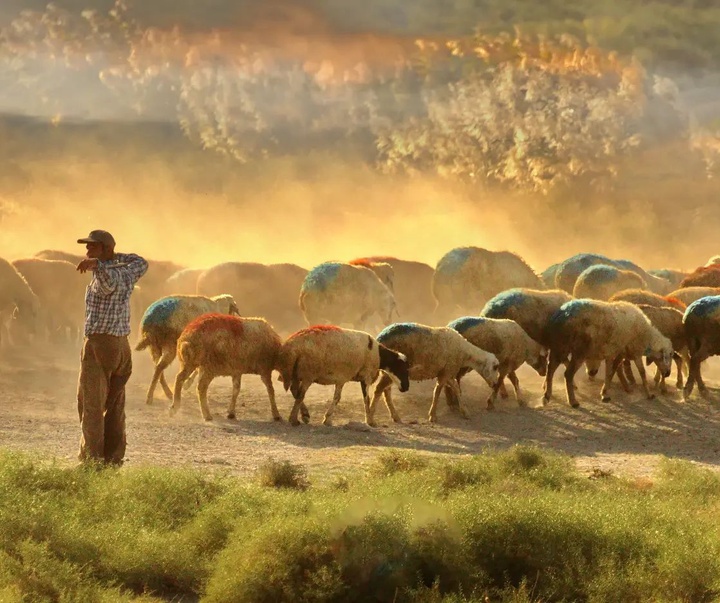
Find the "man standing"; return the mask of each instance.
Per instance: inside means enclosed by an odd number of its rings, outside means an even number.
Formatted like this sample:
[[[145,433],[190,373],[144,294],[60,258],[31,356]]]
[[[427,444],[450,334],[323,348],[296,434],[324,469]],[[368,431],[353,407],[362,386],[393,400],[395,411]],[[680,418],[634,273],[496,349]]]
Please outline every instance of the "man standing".
[[[126,447],[125,416],[125,386],[132,372],[131,350],[128,339],[130,332],[130,299],[135,283],[146,273],[148,262],[138,255],[114,253],[115,241],[111,233],[101,230],[93,230],[86,238],[78,239],[78,243],[86,245],[87,257],[76,266],[79,272],[93,271],[93,277],[86,290],[85,302],[86,306],[83,346],[77,396],[81,430],[79,457],[81,461],[97,461],[115,465],[122,465]]]

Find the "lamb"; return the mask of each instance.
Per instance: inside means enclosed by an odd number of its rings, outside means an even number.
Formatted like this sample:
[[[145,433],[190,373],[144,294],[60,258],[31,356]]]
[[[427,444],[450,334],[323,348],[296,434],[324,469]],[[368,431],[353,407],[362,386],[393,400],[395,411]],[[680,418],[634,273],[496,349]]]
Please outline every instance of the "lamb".
[[[421,262],[404,260],[389,256],[371,256],[353,260],[349,263],[359,265],[365,262],[376,263],[380,262],[389,264],[393,269],[394,274],[393,283],[393,293],[395,297],[399,314],[406,321],[426,322],[432,320],[435,305],[435,301],[432,295],[432,281],[434,273],[433,267]]]
[[[683,401],[687,402],[696,382],[701,396],[707,396],[707,388],[703,380],[701,372],[701,363],[711,356],[720,354],[720,294],[701,298],[689,305],[683,317],[683,323],[690,357],[689,366],[689,375],[683,391]]]
[[[231,294],[237,303],[243,316],[263,316],[281,333],[292,333],[304,326],[303,316],[298,305],[298,294],[307,272],[304,268],[293,264],[274,264],[268,265],[251,262],[226,262],[211,267],[199,275],[197,282],[197,295],[212,296],[225,293]]]
[[[62,260],[47,260],[36,257],[13,260],[12,264],[24,278],[38,298],[39,304],[42,309],[40,313],[50,339],[54,340],[59,336],[67,336],[66,329],[70,334],[69,341],[79,342],[83,336],[85,288],[89,279],[81,277],[76,270],[76,265]]]
[[[432,291],[437,303],[434,319],[448,321],[460,314],[474,314],[493,296],[512,287],[543,289],[543,281],[524,260],[515,254],[505,251],[496,252],[476,247],[460,247],[452,250],[443,256],[437,264],[432,284]]]
[[[498,392],[505,376],[508,376],[514,388],[516,397],[520,406],[526,406],[520,397],[519,382],[515,372],[525,361],[541,376],[545,376],[547,360],[547,351],[527,334],[515,321],[507,319],[496,319],[481,317],[463,317],[452,322],[447,326],[455,330],[471,343],[479,348],[495,355],[499,363],[499,376],[498,381],[487,401],[488,410],[493,409]],[[456,376],[459,385],[461,379],[469,370],[464,368]]]
[[[367,258],[360,258],[349,261],[350,264],[356,266],[363,266],[372,270],[390,291],[394,293],[394,269],[388,262],[372,261]]]
[[[605,402],[610,400],[607,390],[613,375],[624,358],[630,358],[635,362],[648,398],[653,399],[648,387],[641,356],[646,356],[648,364],[655,362],[665,378],[669,375],[673,353],[672,342],[660,333],[638,307],[627,302],[607,302],[598,300],[578,299],[565,304],[551,317],[547,332],[550,351],[543,402],[547,404],[552,395],[552,378],[560,363],[567,362],[565,373],[566,389],[569,404],[575,408],[579,406],[575,396],[574,375],[585,360],[606,361],[605,381],[601,390],[601,399]]]
[[[323,424],[330,425],[333,411],[339,402],[344,384],[350,381],[360,381],[367,422],[370,400],[368,390],[381,371],[398,382],[401,392],[409,389],[408,362],[404,356],[387,348],[367,333],[328,325],[317,325],[300,331],[292,335],[283,343],[279,356],[277,368],[280,373],[286,392],[289,388],[294,398],[294,404],[288,421],[293,425],[298,425],[298,411],[303,410],[303,420],[309,421],[309,415],[304,405],[304,398],[309,387],[314,383],[335,386],[334,394],[325,413]]]
[[[611,296],[608,301],[625,301],[639,305],[646,305],[661,308],[674,308],[684,312],[686,305],[683,301],[671,295],[662,296],[647,290],[635,289],[628,289],[619,292]]]
[[[9,334],[10,322],[15,319],[23,334],[35,335],[37,328],[37,323],[41,307],[39,299],[26,280],[11,263],[4,259],[0,258],[0,332],[6,329]]]
[[[337,325],[348,324],[359,329],[368,324],[375,314],[379,316],[383,325],[391,324],[393,313],[397,313],[395,298],[390,290],[386,287],[372,270],[363,266],[354,266],[346,263],[334,262],[326,262],[315,267],[309,272],[302,285],[299,300],[299,305],[309,325],[329,323]]]
[[[720,295],[720,287],[696,287],[687,287],[675,290],[668,295],[669,298],[674,298],[688,306],[699,299],[710,296]]]
[[[573,290],[573,297],[601,300],[606,301],[614,294],[624,290],[637,288],[646,289],[646,282],[635,272],[597,263],[583,271],[576,280]]]
[[[441,391],[447,386],[452,389],[458,401],[458,408],[463,417],[468,417],[460,402],[460,390],[456,377],[461,370],[465,368],[477,371],[493,389],[497,385],[499,374],[499,361],[494,355],[473,345],[455,330],[448,327],[432,327],[416,323],[395,323],[385,328],[377,337],[377,341],[389,348],[405,355],[409,364],[409,379],[416,381],[435,379],[436,383],[429,413],[429,422],[436,423],[436,412],[438,399]],[[375,407],[380,396],[384,396],[385,402],[392,418],[396,422],[402,422],[392,403],[391,392],[392,379],[387,375],[383,375],[378,382],[370,405],[367,423],[374,426]]]
[[[720,264],[711,264],[711,265],[698,268],[681,281],[679,288],[692,287],[720,287]]]
[[[186,268],[172,274],[171,276],[167,278],[163,286],[165,295],[195,295],[197,291],[197,282],[198,278],[206,269]]]
[[[234,419],[237,399],[241,388],[242,374],[256,374],[260,376],[268,394],[272,415],[275,421],[281,420],[276,404],[272,376],[282,344],[281,338],[264,318],[248,318],[216,313],[208,313],[200,316],[187,325],[178,339],[177,353],[180,363],[180,369],[176,377],[171,411],[179,409],[183,383],[195,370],[199,371],[197,390],[198,399],[203,418],[207,421],[213,420],[207,402],[207,391],[212,380],[218,376],[231,376],[233,386],[231,400],[227,410],[227,419]]]
[[[222,295],[211,298],[193,295],[175,295],[162,298],[151,305],[142,316],[140,338],[135,349],[141,351],[149,347],[155,366],[153,376],[147,392],[146,403],[152,404],[155,389],[159,381],[167,397],[172,400],[173,394],[164,378],[164,371],[172,362],[176,356],[177,342],[184,328],[192,321],[203,314],[211,313],[240,315],[232,295]]]

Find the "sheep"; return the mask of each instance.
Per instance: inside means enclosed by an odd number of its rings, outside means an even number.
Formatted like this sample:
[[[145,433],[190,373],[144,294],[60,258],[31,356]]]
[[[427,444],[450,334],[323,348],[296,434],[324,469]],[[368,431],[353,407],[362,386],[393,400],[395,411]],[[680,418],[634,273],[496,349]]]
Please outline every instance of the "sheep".
[[[492,296],[512,287],[521,287],[537,289],[544,289],[542,280],[523,259],[512,253],[505,251],[496,252],[476,247],[459,247],[448,252],[438,261],[432,283],[432,292],[436,300],[435,319],[446,321],[458,316],[458,312],[475,314]]]
[[[683,388],[683,370],[684,359],[689,365],[687,338],[683,324],[684,312],[672,307],[656,307],[643,304],[637,305],[649,319],[653,325],[659,332],[670,340],[672,344],[677,371],[677,377],[676,386],[678,390]],[[660,391],[666,393],[665,376],[658,370],[655,376],[655,383],[660,382]]]
[[[306,277],[300,291],[299,304],[308,325],[329,323],[338,325],[349,324],[356,328],[363,328],[375,314],[379,316],[384,326],[391,323],[393,313],[397,313],[395,298],[391,292],[371,269],[338,262],[326,262],[313,268]]]
[[[4,330],[8,333],[11,321],[17,319],[17,324],[22,330],[22,334],[36,335],[37,323],[41,309],[40,300],[26,280],[12,264],[4,259],[0,258],[0,332]]]
[[[720,295],[702,297],[689,305],[683,317],[683,323],[690,357],[689,366],[689,375],[683,391],[683,401],[687,402],[696,382],[701,396],[705,397],[707,393],[707,388],[703,380],[701,372],[701,363],[711,356],[720,354]]]
[[[304,268],[293,264],[274,264],[268,265],[251,262],[227,262],[210,267],[198,276],[196,294],[210,296],[227,293],[233,296],[242,314],[248,316],[264,316],[279,332],[289,334],[305,326],[302,314],[298,305],[298,294],[307,272]]]
[[[647,272],[652,275],[666,280],[670,283],[672,288],[677,288],[682,280],[689,274],[687,272],[669,269],[659,269],[655,270],[648,270]]]
[[[719,265],[720,263],[720,255],[716,255],[709,258],[709,259],[705,265],[705,267],[713,266],[715,265]]]
[[[636,264],[626,259],[615,259],[615,267],[633,272],[641,277],[646,284],[648,289],[653,292],[660,295],[665,295],[673,289],[673,285],[665,278],[653,275]]]
[[[409,389],[408,362],[404,356],[381,345],[369,333],[328,325],[316,325],[293,334],[283,344],[279,355],[277,368],[280,373],[286,391],[290,389],[295,401],[288,421],[293,425],[298,425],[298,411],[303,410],[303,420],[308,421],[310,416],[304,405],[304,398],[309,387],[314,383],[335,386],[334,395],[328,406],[323,419],[323,424],[330,425],[333,411],[339,402],[344,384],[350,381],[360,381],[365,410],[365,417],[367,422],[370,402],[368,390],[381,372],[395,378],[399,384],[400,390],[404,392]]]
[[[608,257],[600,254],[584,253],[579,253],[561,262],[555,273],[555,288],[563,290],[570,294],[573,292],[575,282],[582,272],[591,266],[601,264],[611,266],[615,265],[614,261]]]
[[[559,262],[550,266],[544,271],[539,275],[546,289],[555,289],[555,276],[560,266]]]
[[[662,308],[674,308],[684,312],[686,305],[683,301],[670,295],[662,296],[647,290],[635,289],[628,289],[619,292],[611,296],[607,301],[625,301],[639,305],[647,305]]]
[[[367,258],[359,258],[350,261],[349,264],[356,266],[363,266],[372,270],[390,291],[394,293],[394,269],[388,262],[371,261]]]
[[[65,330],[69,328],[71,341],[78,342],[82,339],[85,314],[84,302],[85,290],[89,279],[83,278],[77,273],[75,264],[62,260],[47,260],[36,257],[13,260],[12,264],[24,278],[38,298],[39,304],[42,308],[41,315],[51,341],[61,334],[65,336]]]
[[[460,402],[460,390],[456,377],[461,370],[467,368],[477,371],[493,389],[497,385],[499,374],[499,363],[495,355],[480,349],[469,342],[455,330],[448,327],[432,327],[416,323],[395,323],[385,328],[377,337],[377,341],[390,349],[405,355],[409,364],[409,379],[416,381],[435,379],[436,383],[428,418],[431,423],[436,422],[436,412],[438,399],[441,391],[447,386],[452,389],[458,401],[458,409],[463,417],[468,417]],[[385,403],[394,422],[402,422],[392,403],[391,392],[392,379],[387,375],[383,375],[378,382],[369,409],[368,425],[374,425],[375,407],[380,396],[384,395]]]
[[[576,280],[573,290],[573,297],[578,298],[583,298],[601,300],[605,301],[614,294],[623,290],[636,288],[645,289],[647,284],[639,275],[634,272],[602,264],[596,264],[583,271]]]
[[[675,290],[668,295],[669,298],[674,298],[688,306],[699,299],[710,296],[720,295],[720,287],[696,287],[687,287]]]
[[[207,313],[229,314],[240,315],[232,295],[220,295],[211,298],[193,295],[174,295],[159,299],[148,307],[141,319],[140,338],[134,349],[139,351],[149,347],[155,366],[153,376],[147,392],[146,403],[152,404],[155,389],[159,381],[167,397],[172,400],[173,394],[164,378],[164,371],[172,362],[176,355],[178,338],[186,326],[200,315]]]
[[[507,319],[495,319],[483,317],[464,317],[451,322],[448,327],[454,329],[475,346],[495,355],[499,363],[499,376],[498,381],[487,401],[488,410],[492,409],[504,377],[508,376],[514,388],[517,401],[520,406],[526,406],[520,397],[519,382],[515,372],[525,361],[541,376],[545,376],[547,360],[547,351],[527,334],[515,321]],[[469,370],[464,368],[456,376],[458,383]],[[445,392],[451,392],[449,388]]]
[[[172,274],[171,276],[167,278],[163,286],[165,295],[194,295],[197,291],[197,282],[199,275],[203,273],[205,269],[186,268]]]
[[[272,376],[282,344],[280,337],[270,324],[263,318],[249,318],[209,312],[200,316],[188,324],[183,330],[177,342],[177,355],[181,366],[175,381],[172,411],[176,411],[180,406],[183,383],[195,370],[199,371],[197,390],[198,401],[205,421],[213,420],[207,402],[207,391],[212,380],[218,376],[231,376],[233,386],[231,399],[227,411],[227,419],[234,419],[237,399],[241,388],[242,374],[259,374],[268,394],[272,414],[274,421],[282,421],[276,405]]]
[[[604,360],[606,365],[605,379],[601,392],[601,400],[606,403],[610,398],[607,392],[611,379],[623,359],[627,357],[634,361],[640,374],[646,396],[650,399],[654,397],[649,391],[641,356],[646,356],[648,364],[655,361],[663,376],[668,377],[673,354],[672,343],[655,328],[645,314],[636,306],[627,302],[608,302],[597,300],[577,299],[566,303],[550,318],[547,333],[550,352],[543,401],[546,405],[552,397],[552,379],[560,363],[567,361],[565,373],[566,390],[569,404],[575,408],[579,406],[575,396],[574,376],[581,364],[587,359]],[[619,377],[625,381],[620,372]]]
[[[353,260],[349,263],[362,265],[365,261],[373,263],[380,262],[390,264],[394,270],[393,291],[397,305],[399,315],[406,321],[426,322],[432,320],[435,307],[435,301],[432,295],[432,281],[434,273],[433,267],[421,262],[404,260],[389,256],[371,256]]]
[[[43,250],[37,253],[33,256],[41,259],[65,261],[69,262],[76,266],[83,260],[87,258],[83,255],[57,250]]]
[[[720,287],[720,264],[712,264],[708,266],[698,268],[682,280],[678,288],[695,287]]]

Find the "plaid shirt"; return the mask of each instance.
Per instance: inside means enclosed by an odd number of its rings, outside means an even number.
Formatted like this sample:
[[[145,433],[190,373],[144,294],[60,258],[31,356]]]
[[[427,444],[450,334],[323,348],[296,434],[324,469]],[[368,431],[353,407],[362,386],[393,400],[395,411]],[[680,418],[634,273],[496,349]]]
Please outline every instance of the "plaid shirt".
[[[106,334],[118,336],[126,336],[130,334],[130,297],[135,284],[145,273],[148,267],[147,261],[138,255],[116,253],[112,260],[104,261],[99,261],[90,284],[87,286],[85,298],[86,310],[84,332],[86,337],[92,334]]]

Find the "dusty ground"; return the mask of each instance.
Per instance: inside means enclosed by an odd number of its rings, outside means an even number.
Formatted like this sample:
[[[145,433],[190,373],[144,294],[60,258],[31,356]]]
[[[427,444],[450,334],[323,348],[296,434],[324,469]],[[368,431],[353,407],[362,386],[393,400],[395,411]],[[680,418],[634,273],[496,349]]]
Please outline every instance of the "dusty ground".
[[[581,408],[573,409],[567,405],[561,375],[556,376],[556,399],[544,409],[540,404],[541,378],[525,366],[519,374],[530,408],[519,408],[513,397],[499,401],[494,412],[484,410],[488,388],[474,373],[463,382],[469,421],[451,413],[442,400],[435,427],[426,421],[432,390],[432,382],[412,383],[409,393],[395,395],[396,407],[406,423],[393,425],[383,404],[376,413],[380,427],[373,429],[364,426],[359,384],[348,384],[331,428],[320,424],[332,387],[312,386],[307,399],[312,423],[293,428],[286,421],[292,397],[277,387],[278,406],[285,421],[272,423],[265,390],[257,376],[245,376],[237,421],[226,420],[224,410],[230,394],[230,379],[218,379],[211,385],[210,400],[214,421],[207,423],[202,420],[193,390],[185,393],[182,409],[172,417],[159,387],[154,405],[145,405],[145,393],[151,371],[151,359],[146,352],[134,354],[135,371],[127,387],[128,445],[127,466],[145,465],[186,466],[249,475],[268,457],[304,464],[320,480],[371,463],[378,452],[390,447],[454,455],[475,454],[487,449],[502,449],[517,443],[532,444],[573,455],[580,470],[589,473],[597,468],[628,476],[651,476],[661,456],[691,460],[714,469],[720,468],[720,389],[720,359],[711,359],[706,369],[713,395],[708,402],[696,396],[684,405],[674,387],[669,394],[647,401],[638,387],[630,396],[614,388],[611,403],[599,403],[599,382],[591,383],[583,373],[579,378]],[[61,463],[74,464],[79,432],[75,395],[79,352],[73,349],[57,348],[40,352],[21,349],[0,351],[0,447],[37,452],[57,458]],[[168,372],[171,384],[178,366],[174,363]]]

